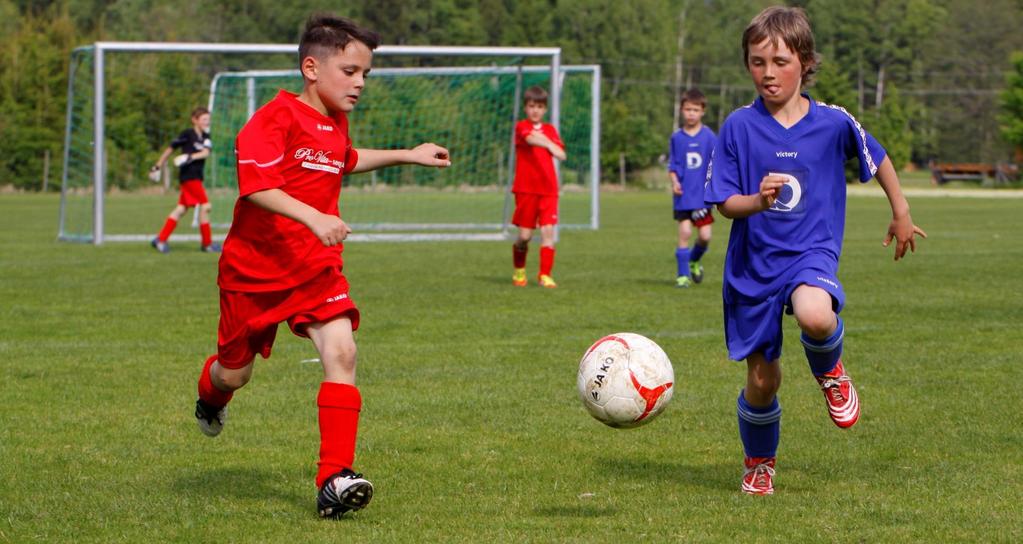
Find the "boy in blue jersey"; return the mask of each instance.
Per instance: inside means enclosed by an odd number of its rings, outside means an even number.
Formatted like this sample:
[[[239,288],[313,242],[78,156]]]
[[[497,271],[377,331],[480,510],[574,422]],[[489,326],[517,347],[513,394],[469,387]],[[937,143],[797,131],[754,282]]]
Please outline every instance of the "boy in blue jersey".
[[[895,261],[915,248],[914,235],[927,235],[914,225],[892,164],[885,151],[844,109],[813,101],[802,90],[817,69],[818,60],[808,19],[800,8],[771,7],[754,17],[743,35],[744,60],[759,94],[755,102],[732,113],[722,126],[710,166],[705,201],[733,220],[726,258],[723,291],[725,333],[730,359],[747,361],[747,383],[737,400],[739,432],[746,453],[742,490],[751,495],[773,494],[773,479],[782,412],[776,396],[781,380],[782,313],[795,314],[809,366],[824,394],[832,421],[841,428],[853,426],[860,414],[859,399],[840,359],[845,325],[838,316],[846,298],[836,275],[844,230],[846,195],[844,162],[857,157],[861,182],[876,177],[888,198],[893,214],[883,246],[896,239]]]
[[[716,140],[715,134],[701,123],[706,107],[706,98],[698,89],[690,89],[683,94],[679,105],[684,125],[674,133],[670,139],[669,160],[669,175],[672,181],[673,199],[673,215],[678,224],[678,243],[675,253],[677,264],[676,287],[687,288],[693,283],[700,283],[703,278],[703,268],[699,261],[705,253],[711,238],[713,215],[704,202],[704,188],[710,154],[713,150]],[[699,236],[691,251],[689,243],[694,225]]]

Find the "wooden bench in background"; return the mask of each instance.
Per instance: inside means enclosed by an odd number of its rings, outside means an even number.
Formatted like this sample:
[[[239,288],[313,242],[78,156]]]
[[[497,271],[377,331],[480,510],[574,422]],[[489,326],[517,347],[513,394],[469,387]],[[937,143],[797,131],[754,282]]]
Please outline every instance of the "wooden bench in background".
[[[929,166],[932,174],[932,184],[940,185],[950,181],[974,181],[983,182],[987,178],[992,178],[999,184],[1019,179],[1019,165],[1008,163],[989,164],[985,163],[945,163],[931,162]]]

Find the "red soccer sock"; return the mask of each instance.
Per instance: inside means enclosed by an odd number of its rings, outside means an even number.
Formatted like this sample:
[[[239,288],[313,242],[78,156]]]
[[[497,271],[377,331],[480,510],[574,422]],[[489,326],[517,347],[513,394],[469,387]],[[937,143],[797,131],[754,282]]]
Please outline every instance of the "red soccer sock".
[[[540,275],[550,275],[554,264],[555,251],[554,247],[541,246],[540,251]]]
[[[214,355],[208,358],[205,363],[198,382],[198,390],[199,398],[204,402],[214,407],[222,407],[227,405],[233,396],[233,392],[225,392],[217,388],[212,382],[210,375],[210,370],[213,363],[217,360],[218,356]]]
[[[166,242],[176,227],[178,222],[175,219],[168,217],[162,229],[158,235],[158,240],[162,242]]]
[[[201,242],[202,246],[207,246],[211,245],[212,241],[211,232],[211,228],[209,223],[203,223],[199,224],[201,236]]]
[[[515,269],[525,268],[528,251],[528,246],[522,247],[516,244],[513,244],[513,265]]]
[[[317,399],[319,424],[321,440],[316,482],[317,488],[321,487],[328,477],[346,468],[351,469],[354,461],[358,421],[362,403],[360,392],[354,385],[322,381]]]

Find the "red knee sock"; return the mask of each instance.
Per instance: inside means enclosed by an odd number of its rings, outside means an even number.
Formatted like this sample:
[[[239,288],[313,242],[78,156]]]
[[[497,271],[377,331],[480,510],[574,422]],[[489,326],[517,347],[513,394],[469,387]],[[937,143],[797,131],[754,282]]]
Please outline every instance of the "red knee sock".
[[[224,392],[217,388],[212,382],[210,375],[210,369],[212,365],[217,359],[217,354],[207,358],[198,381],[198,390],[199,398],[209,405],[216,407],[222,407],[227,405],[233,396],[233,392]]]
[[[329,382],[322,382],[317,400],[321,441],[316,482],[317,488],[321,487],[328,477],[346,468],[351,469],[354,461],[357,430],[362,401],[358,388],[353,385]]]
[[[169,238],[169,237],[177,226],[177,222],[175,219],[168,217],[164,225],[157,238],[162,242],[166,242]]]
[[[201,236],[201,242],[202,246],[207,246],[211,245],[212,241],[211,232],[211,228],[209,223],[203,223],[199,224]]]
[[[555,247],[541,246],[540,251],[540,275],[550,275],[554,264]]]
[[[520,247],[518,244],[513,244],[513,264],[514,268],[525,268],[528,251],[528,246],[524,247]]]

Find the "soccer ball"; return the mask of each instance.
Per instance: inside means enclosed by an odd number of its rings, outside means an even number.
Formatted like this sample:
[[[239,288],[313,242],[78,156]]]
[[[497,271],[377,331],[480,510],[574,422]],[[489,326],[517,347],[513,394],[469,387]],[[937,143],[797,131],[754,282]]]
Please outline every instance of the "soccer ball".
[[[658,345],[646,337],[632,333],[618,333],[603,337],[587,349],[580,362],[577,380],[578,393],[586,409],[594,418],[611,427],[620,428],[636,427],[648,423],[664,410],[673,395],[674,373],[670,360]]]

